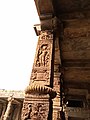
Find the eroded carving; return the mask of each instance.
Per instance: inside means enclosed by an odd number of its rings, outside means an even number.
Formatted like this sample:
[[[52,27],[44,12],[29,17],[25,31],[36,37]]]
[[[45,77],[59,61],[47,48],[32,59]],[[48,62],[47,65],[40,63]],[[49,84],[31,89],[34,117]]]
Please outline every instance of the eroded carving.
[[[25,105],[24,103],[23,109],[22,120],[28,120],[26,119],[37,120],[44,120],[45,119],[46,120],[48,116],[47,112],[48,114],[48,108],[47,104],[41,103],[35,103],[29,104],[31,103],[26,103]]]
[[[49,99],[50,97],[53,98],[56,96],[56,92],[51,88],[46,86],[47,84],[48,86],[50,85],[51,65],[52,54],[53,44],[53,35],[52,33],[48,31],[43,31],[45,32],[41,32],[39,37],[36,53],[34,61],[33,68],[31,75],[30,82],[29,86],[27,87],[25,91],[25,95],[27,95],[27,97],[25,96],[23,109],[22,114],[22,120],[46,120],[48,119],[49,103]],[[48,96],[48,98],[40,98],[40,96]],[[36,97],[37,95],[37,99]]]
[[[33,83],[35,81],[45,81],[46,83],[49,82],[50,76],[50,72],[47,70],[46,69],[44,70],[40,69],[42,70],[35,70],[32,72],[30,80],[31,80],[30,83]]]
[[[39,48],[37,56],[36,65],[37,67],[44,66],[42,67],[47,67],[49,63],[49,49],[48,44],[45,44],[43,45]]]
[[[33,104],[32,109],[31,116],[32,120],[44,120],[45,119],[46,120],[47,119],[47,115],[48,109],[47,105],[39,103],[35,103],[37,104]]]
[[[40,40],[48,40],[53,39],[53,34],[49,31],[41,31],[41,33],[39,37]]]
[[[30,103],[24,103],[23,108],[22,120],[24,120],[31,119],[30,114],[32,110],[32,104]]]

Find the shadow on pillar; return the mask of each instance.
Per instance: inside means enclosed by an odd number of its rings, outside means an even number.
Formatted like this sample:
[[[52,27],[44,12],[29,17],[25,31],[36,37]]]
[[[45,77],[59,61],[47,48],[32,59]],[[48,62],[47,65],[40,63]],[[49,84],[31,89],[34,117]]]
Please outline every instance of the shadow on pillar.
[[[60,111],[60,114],[61,120],[66,120],[65,117],[65,113],[62,111]]]
[[[53,107],[53,103],[51,99],[49,101],[50,105],[49,103],[49,111],[48,120],[52,120],[53,110],[52,105]]]

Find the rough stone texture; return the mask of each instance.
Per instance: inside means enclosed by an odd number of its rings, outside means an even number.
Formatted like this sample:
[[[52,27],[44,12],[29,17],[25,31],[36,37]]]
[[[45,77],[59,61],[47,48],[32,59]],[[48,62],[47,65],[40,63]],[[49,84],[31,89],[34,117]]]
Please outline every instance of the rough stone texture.
[[[22,111],[23,112],[22,116],[22,120],[30,119],[33,120],[47,120],[48,119],[49,109],[49,96],[47,95],[42,95],[36,94],[38,95],[27,95],[25,96],[24,105]]]

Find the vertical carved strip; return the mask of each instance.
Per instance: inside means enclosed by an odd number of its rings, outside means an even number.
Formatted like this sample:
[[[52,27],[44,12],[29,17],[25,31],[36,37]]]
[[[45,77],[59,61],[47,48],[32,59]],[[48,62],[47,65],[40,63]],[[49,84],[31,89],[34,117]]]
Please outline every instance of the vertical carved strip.
[[[35,57],[32,71],[30,80],[30,84],[34,82],[38,82],[42,83],[43,81],[43,85],[50,85],[50,81],[51,67],[52,54],[53,40],[53,34],[49,31],[45,31],[41,32],[41,33],[39,37],[37,46],[36,53]]]

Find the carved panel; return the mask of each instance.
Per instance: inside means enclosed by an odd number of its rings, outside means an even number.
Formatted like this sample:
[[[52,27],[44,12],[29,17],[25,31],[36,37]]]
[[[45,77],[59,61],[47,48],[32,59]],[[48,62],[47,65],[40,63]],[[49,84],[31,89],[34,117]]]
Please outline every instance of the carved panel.
[[[42,45],[41,45],[38,51],[38,52],[35,65],[37,67],[42,67],[40,66],[47,67],[49,64],[49,60],[50,56],[49,51],[50,49],[48,44],[44,44]]]
[[[53,33],[52,35],[50,31],[42,31],[40,36],[39,37],[40,40],[49,40],[53,39]]]
[[[46,81],[44,82],[49,83],[50,77],[50,72],[47,70],[37,70],[39,69],[35,70],[31,73],[31,80],[32,82],[37,81]]]
[[[53,44],[53,34],[49,31],[43,31],[45,32],[41,32],[41,34],[40,34],[37,46],[36,53],[34,61],[33,68],[31,75],[30,82],[31,83],[35,81],[35,82],[38,81],[44,81],[45,85],[50,85],[50,81],[51,67],[52,54]]]
[[[22,120],[29,120],[27,119],[34,120],[47,120],[48,116],[48,110],[49,112],[47,104],[41,103],[24,103],[23,109]]]
[[[47,118],[47,113],[48,109],[46,105],[45,104],[37,103],[35,104],[33,104],[32,107],[31,116],[32,120],[44,120],[45,119],[46,120]]]
[[[22,118],[22,120],[26,120],[31,118],[30,115],[30,114],[32,110],[32,104],[27,102],[25,103],[24,103],[22,111],[23,111]]]

